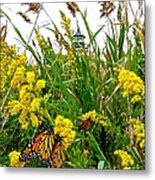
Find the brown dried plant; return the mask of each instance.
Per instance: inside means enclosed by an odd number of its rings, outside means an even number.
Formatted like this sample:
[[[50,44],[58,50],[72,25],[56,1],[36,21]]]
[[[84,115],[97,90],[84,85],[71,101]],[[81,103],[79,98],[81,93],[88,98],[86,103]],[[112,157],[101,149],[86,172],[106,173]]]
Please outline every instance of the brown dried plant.
[[[76,12],[80,11],[79,10],[79,8],[76,2],[66,2],[67,6],[67,7],[70,11],[74,18],[75,16],[76,18]]]
[[[3,25],[5,26],[0,27],[0,43],[5,41],[7,34],[7,25]]]
[[[24,3],[21,5],[27,5],[28,6],[28,10],[24,13],[30,12],[37,13],[39,13],[42,8],[42,4],[40,3]]]
[[[24,21],[28,23],[32,23],[29,17],[24,13],[20,11],[16,13],[21,16],[24,20]]]
[[[108,16],[112,11],[113,13],[113,11],[115,8],[115,6],[113,2],[109,1],[101,1],[103,2],[99,2],[101,7],[100,11],[101,13],[100,18],[105,17],[103,16]]]

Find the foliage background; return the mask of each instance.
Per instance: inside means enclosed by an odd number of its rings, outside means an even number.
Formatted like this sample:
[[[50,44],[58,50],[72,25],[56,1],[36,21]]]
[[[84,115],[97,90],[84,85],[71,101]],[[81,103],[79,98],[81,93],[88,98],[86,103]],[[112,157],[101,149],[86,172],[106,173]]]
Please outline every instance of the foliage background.
[[[107,72],[106,72],[105,68],[103,71],[107,76],[107,81],[105,77],[104,81],[105,85],[109,80],[109,76],[111,79],[111,73],[113,69],[116,65],[117,68],[117,63],[119,62],[115,62],[115,59],[116,61],[119,56],[120,61],[122,56],[123,59],[124,54],[122,54],[122,44],[123,33],[124,29],[121,29],[121,30],[118,46],[119,49],[117,58],[116,54],[112,52],[114,51],[112,50],[116,50],[112,48],[118,48],[114,46],[116,42],[115,39],[111,39],[107,34],[107,39],[108,39],[107,43],[107,47],[106,47],[108,51],[110,50],[110,53],[107,55],[110,55],[111,61],[112,62],[106,62],[104,66],[107,67],[108,65]],[[84,102],[83,108],[84,108],[80,114],[88,112],[89,110],[98,109],[96,106],[96,97],[98,94],[96,91],[96,90],[94,87],[96,87],[95,84],[92,84],[92,82],[91,77],[89,81],[88,79],[88,86],[86,86],[90,88],[86,91],[87,93],[85,94],[85,87],[82,93],[80,95],[80,97],[81,95],[83,100],[88,99],[89,93],[93,90],[95,90],[95,91],[93,91],[94,101],[92,98],[92,102],[88,102],[82,101],[83,104]],[[137,69],[135,65],[136,64],[133,60],[132,64],[128,64],[130,68],[130,70],[134,70],[132,69],[135,68],[135,73],[142,77],[143,80],[144,78],[144,73],[143,68],[144,68],[141,63],[143,63],[143,57],[141,62],[141,60],[142,51],[140,52],[140,56],[134,58],[137,63],[137,59],[140,60],[139,64]],[[90,64],[84,64],[78,63],[78,70],[83,70],[82,74],[84,78],[84,82],[87,82],[87,76],[86,78],[87,73],[90,75],[95,72],[93,72],[89,71],[90,70],[86,67],[89,67]],[[111,94],[111,96],[109,95],[111,101],[111,97],[113,96],[113,93],[115,93],[114,88],[116,85],[112,85],[114,86],[108,86],[108,89],[105,89],[105,94]],[[59,113],[59,110],[57,108],[55,113],[57,114],[61,114],[66,116],[66,115],[70,118],[76,118],[77,114],[73,115],[66,113],[66,111],[63,112],[62,110]],[[119,133],[118,138],[116,143],[116,147],[118,146],[119,148],[123,146],[121,145],[122,144],[118,145],[118,142],[123,139]],[[108,118],[111,120],[109,121],[114,121],[116,120],[112,120],[112,114],[107,110],[106,115],[108,112]],[[138,113],[139,115],[139,112],[131,111],[131,115],[128,114],[126,115],[130,117],[133,114],[135,117]],[[125,111],[122,109],[126,108],[124,106],[125,101],[124,103],[123,99],[121,103],[118,104],[122,104],[121,111]],[[114,107],[117,107],[117,105],[112,107],[114,108],[112,111],[113,112],[119,112]],[[79,88],[80,91],[82,91],[84,84],[81,84]],[[95,57],[92,58],[98,58],[100,56],[96,53],[98,52],[95,52]],[[120,123],[119,120],[120,119],[121,121],[121,117],[115,118],[119,121],[117,122]],[[94,42],[91,41],[91,45],[93,48],[93,43],[95,44],[95,40]],[[98,110],[99,112],[97,113],[101,113],[103,116],[103,112],[101,112]],[[143,111],[141,115],[141,113],[140,117],[143,117]],[[113,130],[115,131],[119,131],[119,129],[117,126],[117,130]],[[88,58],[86,54],[84,58]],[[115,126],[113,125],[109,127],[111,128]],[[95,86],[91,89],[91,87],[92,85]],[[109,102],[109,106],[111,109],[111,106]],[[140,39],[137,39],[137,44],[139,40]],[[108,101],[109,101],[108,95],[107,97]],[[80,107],[74,107],[78,109]],[[65,107],[61,109],[64,109],[67,107]],[[139,108],[136,110],[139,111]],[[89,29],[87,29],[88,31],[89,33]],[[108,47],[109,48],[111,49],[108,50]],[[136,52],[136,56],[138,55]],[[80,57],[76,57],[77,59]],[[110,132],[110,134],[112,133],[114,132]],[[110,115],[111,114],[111,117],[109,117]],[[97,78],[96,82],[98,80]],[[120,93],[119,96],[121,96]],[[114,114],[116,115],[118,113]],[[96,136],[95,133],[94,136]],[[91,34],[90,37],[91,39]],[[128,57],[128,52],[127,55]],[[103,77],[98,77],[101,78]],[[124,146],[124,141],[123,144]],[[93,59],[92,60],[93,63]],[[92,106],[93,104],[93,108]]]

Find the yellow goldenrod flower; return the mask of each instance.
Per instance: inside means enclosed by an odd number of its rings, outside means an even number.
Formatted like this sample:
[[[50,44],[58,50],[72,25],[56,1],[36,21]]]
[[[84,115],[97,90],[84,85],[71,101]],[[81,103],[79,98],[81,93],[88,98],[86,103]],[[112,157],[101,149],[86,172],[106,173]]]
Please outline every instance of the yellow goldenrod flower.
[[[15,74],[16,70],[16,68],[21,66],[25,63],[26,59],[26,55],[24,54],[17,54],[17,49],[15,45],[11,46],[6,43],[8,42],[2,41],[1,40],[0,47],[0,51],[1,53],[0,57],[1,57],[0,61],[1,67],[0,66],[1,70],[0,68],[1,76],[1,83],[2,81],[5,86],[6,80],[5,78],[3,81],[3,77],[13,76]],[[2,86],[2,83],[1,84]]]
[[[19,158],[20,156],[20,152],[14,151],[13,151],[9,153],[10,162],[10,166],[15,167],[24,167],[25,163],[26,162],[20,162]]]
[[[105,120],[101,120],[100,123],[103,127],[107,127],[108,125],[106,121]]]
[[[27,129],[29,125],[29,122],[25,121],[22,121],[21,125],[22,129],[28,130]]]
[[[11,87],[14,89],[20,89],[21,85],[25,82],[25,68],[26,67],[22,66],[17,68],[15,73],[11,81]]]
[[[11,109],[11,115],[16,115],[22,108],[22,106],[20,102],[16,100],[11,100],[13,101],[9,101],[7,105],[8,108]]]
[[[142,97],[140,95],[136,95],[131,99],[131,103],[133,103],[133,104],[142,100]]]
[[[38,112],[40,107],[40,102],[42,98],[41,90],[45,87],[45,80],[42,79],[38,80],[36,78],[35,70],[32,66],[32,70],[27,71],[26,60],[26,55],[25,53],[21,54],[16,53],[18,52],[16,46],[8,46],[7,43],[2,43],[1,42],[0,47],[2,54],[0,61],[0,70],[2,70],[0,74],[1,75],[0,77],[2,81],[0,83],[0,92],[4,91],[5,84],[10,78],[11,80],[10,85],[12,89],[16,91],[16,95],[12,96],[12,100],[8,103],[7,107],[12,116],[18,114],[19,124],[20,122],[22,129],[27,129],[30,122],[34,127],[38,126],[38,122],[37,118],[38,117],[31,114],[32,113]],[[40,37],[42,38],[41,34]],[[16,100],[13,99],[15,98]]]
[[[19,75],[20,76],[24,74],[25,72],[25,67],[23,66],[19,67],[17,67],[15,74],[15,75]]]
[[[54,134],[59,135],[62,140],[62,143],[65,149],[67,149],[72,143],[76,135],[76,133],[73,129],[72,131],[73,123],[70,121],[72,120],[70,120],[59,115],[58,115],[55,120],[54,133]]]
[[[115,150],[114,153],[114,155],[116,155],[120,157],[121,161],[121,166],[123,169],[127,169],[134,165],[134,160],[131,155],[129,155],[126,151],[122,150]]]
[[[8,107],[11,108],[15,105],[19,103],[19,101],[15,100],[10,101],[8,103]]]
[[[19,93],[19,97],[21,100],[28,91],[29,89],[29,86],[27,85],[22,85],[20,90]]]
[[[20,58],[18,58],[21,64],[25,64],[27,58],[25,53],[22,54],[18,57]]]
[[[35,89],[37,90],[40,89],[38,90],[45,88],[45,80],[41,79],[43,80],[38,80],[36,84]]]
[[[35,73],[32,71],[28,71],[26,74],[26,79],[27,83],[31,83],[35,82]]]
[[[21,123],[26,121],[27,115],[29,111],[28,108],[24,107],[23,108],[23,109],[19,117],[19,122]]]
[[[5,69],[5,61],[0,59],[0,93],[5,91],[5,85],[7,78],[6,72]]]
[[[15,72],[17,67],[17,63],[16,60],[12,60],[12,61],[9,67],[7,74],[8,76],[12,76]]]
[[[119,69],[118,79],[120,88],[124,89],[123,90],[123,94],[122,92],[123,97],[126,97],[130,95],[133,95],[132,102],[133,103],[137,102],[141,100],[141,97],[145,96],[144,95],[144,83],[140,77],[138,76],[133,72],[125,69],[121,69],[120,71]]]
[[[39,121],[37,116],[35,116],[34,112],[37,112],[40,110],[40,103],[42,98],[40,95],[39,87],[41,90],[45,85],[45,81],[43,80],[38,80],[36,84],[37,84],[37,88],[36,90],[35,88],[35,84],[32,82],[35,82],[35,73],[32,71],[27,71],[29,72],[25,72],[26,76],[24,84],[21,84],[20,88],[16,89],[19,91],[19,101],[10,102],[10,104],[8,105],[11,110],[11,115],[15,115],[19,112],[21,112],[19,116],[19,121],[23,129],[27,129],[30,122],[31,124],[32,122],[32,126],[36,127],[39,125]],[[17,73],[15,73],[16,75],[21,73],[20,72],[21,68],[16,70]],[[34,90],[34,88],[35,89],[35,93]],[[33,111],[33,114],[30,113],[32,113]],[[28,120],[30,119],[31,121]]]
[[[91,111],[90,111],[84,114],[79,118],[84,121],[89,119],[94,122],[98,123],[99,119],[98,120],[98,116],[95,110]]]
[[[34,94],[32,93],[29,92],[25,93],[25,94],[21,100],[20,98],[20,102],[24,105],[28,106],[30,109],[30,105],[34,97]]]
[[[33,127],[38,127],[39,123],[38,117],[33,113],[32,114],[31,112],[30,117],[32,124]]]
[[[31,103],[30,107],[31,111],[35,112],[38,111],[39,111],[41,98],[34,98]]]
[[[21,111],[22,107],[23,106],[19,103],[21,102],[17,102],[13,107],[11,111],[11,115],[15,115]]]
[[[21,124],[22,128],[23,129],[27,129],[29,124],[27,121],[27,116],[29,112],[29,109],[27,107],[23,107],[23,109],[19,117],[19,123]]]
[[[144,123],[143,123],[139,120],[135,118],[133,118],[129,120],[129,124],[131,125],[132,129],[132,134],[134,137],[135,143],[138,144],[138,145],[141,149],[144,148],[145,144],[145,130]]]
[[[143,149],[145,148],[145,139],[142,139],[139,145],[140,148]]]

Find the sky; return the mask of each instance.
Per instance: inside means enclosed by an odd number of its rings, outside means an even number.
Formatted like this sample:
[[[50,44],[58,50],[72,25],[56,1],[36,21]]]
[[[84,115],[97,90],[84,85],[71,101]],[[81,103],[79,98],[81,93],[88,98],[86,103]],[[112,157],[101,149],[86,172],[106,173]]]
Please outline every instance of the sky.
[[[105,33],[110,33],[109,27],[107,26],[108,22],[106,18],[104,18],[100,19],[100,11],[99,13],[100,6],[98,2],[79,2],[78,5],[83,12],[86,8],[87,10],[87,19],[89,23],[91,31],[94,33],[102,26],[104,26],[102,33],[98,34],[97,40],[99,47],[104,48],[105,38]],[[33,24],[25,23],[22,18],[18,15],[17,14],[18,10],[24,12],[27,8],[27,6],[21,6],[21,4],[16,3],[16,4],[3,4],[1,7],[9,17],[11,17],[12,22],[16,25],[23,35],[24,37],[28,38],[33,28]],[[54,21],[57,25],[61,30],[60,19],[61,21],[60,16],[59,10],[61,10],[71,19],[71,23],[72,27],[76,33],[76,19],[72,17],[72,16],[67,7],[65,3],[44,3],[44,7],[53,21]],[[19,45],[17,42],[17,35],[10,25],[8,23],[8,29],[7,42],[11,44],[15,44]],[[48,23],[50,23],[50,21],[47,17],[45,13],[42,11],[39,17],[38,23],[36,23],[40,26],[43,26]],[[55,42],[53,34],[48,30],[44,29],[46,28],[41,28],[41,33],[46,37],[50,37],[51,40],[54,45],[55,51],[58,48]],[[77,15],[77,19],[79,20],[80,27],[82,31],[82,32],[86,37],[86,45],[89,41],[87,33],[80,15]],[[117,7],[112,14],[111,16],[116,24],[117,22],[116,14],[117,12]],[[37,16],[32,13],[28,13],[27,15],[31,18],[33,23],[34,23],[36,17]],[[135,1],[131,1],[132,6],[135,12],[136,12],[138,3]],[[131,13],[131,9],[129,7],[129,19],[130,23],[133,23],[134,19]],[[3,26],[6,22],[6,20],[2,18],[1,23]],[[115,2],[116,7],[118,6],[118,2],[119,1]],[[51,24],[47,27],[52,28]],[[10,0],[10,1],[10,3],[13,2]]]

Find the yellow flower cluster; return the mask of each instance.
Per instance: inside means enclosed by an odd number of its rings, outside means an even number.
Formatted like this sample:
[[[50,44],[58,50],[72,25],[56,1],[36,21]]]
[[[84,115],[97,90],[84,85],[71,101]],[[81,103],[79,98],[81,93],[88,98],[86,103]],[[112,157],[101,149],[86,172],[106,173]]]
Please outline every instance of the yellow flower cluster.
[[[24,167],[25,163],[26,162],[20,162],[19,158],[20,156],[20,152],[14,151],[13,151],[9,153],[10,162],[10,166],[15,167]]]
[[[80,116],[79,119],[81,119],[83,121],[89,120],[93,122],[101,124],[103,127],[107,127],[108,125],[107,121],[106,120],[106,116],[105,118],[102,114],[98,114],[95,110],[91,110],[93,111],[90,111]]]
[[[11,114],[12,116],[15,115],[21,111],[22,107],[21,103],[20,102],[16,100],[13,100],[8,103],[8,107],[12,108],[11,109]]]
[[[8,71],[7,75],[9,76],[13,76],[16,71],[17,68],[25,65],[26,61],[27,58],[25,53],[24,53],[20,55],[18,54],[17,53],[16,57],[13,57],[15,58],[11,60],[11,65],[10,63]]]
[[[32,71],[28,71],[26,74],[26,79],[27,83],[29,83],[30,84],[35,82],[35,73]]]
[[[72,143],[76,135],[76,133],[73,129],[72,131],[73,125],[73,124],[71,120],[63,117],[59,115],[58,115],[55,120],[54,134],[57,135],[59,135],[62,140],[62,143],[65,149],[67,149]]]
[[[38,127],[39,123],[38,117],[37,117],[35,113],[30,113],[30,119],[32,123],[33,128],[34,127]]]
[[[41,89],[45,88],[45,80],[41,79],[42,80],[38,80],[35,87],[36,91],[38,89],[42,90]]]
[[[4,59],[5,59],[5,65],[7,65],[10,61],[12,56],[13,57],[17,56],[17,50],[15,45],[9,46],[7,42],[5,41],[1,41],[0,45],[1,49],[1,58]],[[8,54],[8,58],[7,56]]]
[[[144,122],[143,124],[140,120],[133,118],[129,120],[129,122],[133,129],[132,133],[134,137],[134,139],[136,143],[137,145],[138,143],[138,145],[142,150],[145,146],[145,131]]]
[[[33,127],[38,127],[39,123],[39,120],[36,114],[38,114],[38,113],[40,109],[40,105],[42,98],[40,92],[44,87],[45,89],[45,80],[42,79],[36,80],[36,76],[34,71],[26,71],[23,65],[22,67],[17,68],[15,73],[12,79],[11,83],[11,87],[19,92],[19,100],[17,101],[10,101],[8,104],[11,110],[11,115],[16,115],[19,113],[20,113],[19,117],[19,121],[21,124],[23,129],[27,129],[29,124],[29,122],[31,122]]]
[[[134,103],[142,100],[142,98],[144,95],[144,83],[142,79],[133,72],[125,69],[121,69],[120,71],[119,69],[118,79],[120,88],[124,89],[123,90],[123,97],[126,97],[130,95],[133,95],[133,98],[131,100],[132,103]]]
[[[4,89],[5,85],[5,84],[7,77],[5,73],[5,71],[3,67],[5,66],[1,63],[1,60],[0,62],[0,93],[4,92],[5,87]]]
[[[122,150],[115,150],[114,153],[114,155],[116,155],[120,157],[121,161],[121,167],[124,169],[130,169],[130,167],[134,165],[134,160],[131,155],[129,155],[126,151]]]
[[[98,115],[96,111],[94,110],[92,111],[90,111],[84,114],[79,118],[83,121],[84,121],[89,119],[94,122],[98,123],[99,121]]]
[[[18,89],[16,90],[20,89],[21,85],[25,82],[25,68],[26,67],[22,66],[17,68],[15,73],[11,81],[11,87],[14,89]]]
[[[17,54],[17,49],[15,45],[11,46],[8,45],[5,41],[1,41],[0,46],[0,64],[0,92],[4,92],[5,88],[6,83],[7,85],[7,80],[9,77],[10,76],[14,75],[16,68],[22,66],[26,59],[26,55],[24,54]]]

